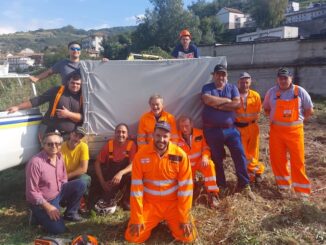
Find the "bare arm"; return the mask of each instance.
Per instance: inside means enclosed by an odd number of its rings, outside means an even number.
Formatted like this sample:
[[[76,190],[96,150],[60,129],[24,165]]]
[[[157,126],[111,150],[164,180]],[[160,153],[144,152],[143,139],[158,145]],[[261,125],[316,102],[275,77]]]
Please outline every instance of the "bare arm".
[[[68,109],[63,106],[63,109],[58,109],[57,108],[56,113],[59,118],[67,118],[75,122],[81,122],[82,120],[82,115],[81,113],[73,112],[69,111]]]
[[[123,176],[124,175],[131,172],[132,170],[132,163],[130,163],[127,167],[121,170],[114,176],[112,180],[112,184],[116,184],[115,185],[119,184]]]
[[[209,106],[216,108],[224,104],[231,102],[232,101],[228,98],[223,97],[219,97],[207,94],[203,94],[201,98],[202,98],[203,103]]]
[[[30,80],[35,83],[39,81],[40,80],[42,80],[53,74],[53,70],[51,68],[47,70],[36,76],[30,76]]]
[[[13,113],[18,111],[19,110],[27,109],[32,108],[32,105],[30,101],[27,101],[23,102],[20,104],[16,106],[13,106],[7,109],[8,113]]]
[[[313,115],[314,111],[312,107],[308,109],[304,109],[304,120],[306,121],[307,120]]]
[[[73,179],[71,178],[77,177],[81,175],[86,173],[88,168],[88,160],[82,160],[81,162],[80,160],[80,164],[79,167],[75,170],[69,173],[68,174],[68,179]]]
[[[231,102],[224,104],[221,105],[217,107],[217,109],[225,111],[233,111],[239,108],[240,108],[241,104],[240,99],[240,97],[234,97]]]

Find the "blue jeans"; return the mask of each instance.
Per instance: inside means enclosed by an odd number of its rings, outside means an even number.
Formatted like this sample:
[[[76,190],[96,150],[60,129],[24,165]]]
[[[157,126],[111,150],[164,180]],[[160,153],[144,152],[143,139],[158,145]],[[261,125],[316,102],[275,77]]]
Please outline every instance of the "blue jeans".
[[[57,197],[50,201],[47,201],[58,209],[60,209],[60,203],[64,203],[66,207],[65,211],[64,216],[68,217],[72,217],[76,215],[78,211],[80,200],[84,193],[86,189],[86,185],[83,181],[79,179],[75,179],[66,183],[62,186],[61,192],[57,196]],[[36,222],[42,226],[49,233],[53,234],[57,234],[64,233],[66,229],[62,216],[58,221],[51,220],[46,212],[41,205],[31,205],[31,210]]]
[[[238,187],[242,188],[249,183],[249,177],[247,171],[247,162],[243,147],[241,141],[240,133],[237,129],[232,127],[227,129],[221,128],[204,128],[204,133],[207,143],[211,149],[212,159],[215,165],[216,175],[217,179],[217,183],[219,187],[226,187],[226,181],[223,164],[224,155],[225,155],[224,149],[224,145],[226,145],[230,151],[232,159],[235,165],[236,174],[238,179]]]

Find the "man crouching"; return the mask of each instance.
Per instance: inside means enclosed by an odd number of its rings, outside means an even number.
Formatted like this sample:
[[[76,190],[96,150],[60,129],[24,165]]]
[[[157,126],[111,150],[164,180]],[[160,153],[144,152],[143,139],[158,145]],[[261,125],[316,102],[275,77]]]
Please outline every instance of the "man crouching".
[[[59,132],[50,132],[45,135],[42,142],[43,150],[31,158],[26,167],[26,197],[32,212],[32,218],[36,223],[41,225],[48,232],[52,234],[59,234],[65,232],[66,228],[63,219],[71,221],[81,221],[82,217],[78,213],[78,211],[80,200],[86,189],[86,185],[79,179],[77,179],[67,182],[67,174],[63,158],[60,152],[61,145],[63,140]],[[65,203],[66,209],[63,218],[60,215],[60,203]]]

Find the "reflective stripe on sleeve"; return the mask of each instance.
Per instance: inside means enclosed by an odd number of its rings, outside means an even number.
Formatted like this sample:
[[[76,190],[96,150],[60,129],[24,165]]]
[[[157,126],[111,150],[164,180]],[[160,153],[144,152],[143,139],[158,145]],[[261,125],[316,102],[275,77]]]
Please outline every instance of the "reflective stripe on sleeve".
[[[143,192],[141,191],[131,191],[130,194],[130,196],[137,197],[142,197],[143,196]]]
[[[311,187],[311,185],[309,184],[301,184],[293,182],[292,185],[293,187],[297,187],[306,189],[310,189]]]
[[[136,180],[132,180],[131,183],[133,185],[143,185],[143,181],[140,179],[134,179]]]
[[[202,153],[201,152],[197,152],[195,153],[194,153],[190,155],[188,155],[189,160],[190,159],[193,159],[198,157],[202,155]]]
[[[178,184],[180,186],[190,185],[193,184],[193,180],[191,179],[189,180],[187,180],[179,181]]]
[[[205,177],[205,179],[203,179],[207,182],[208,181],[216,181],[216,177],[214,176],[210,176],[212,177]]]
[[[292,178],[289,176],[275,176],[275,179],[278,180],[289,180]]]

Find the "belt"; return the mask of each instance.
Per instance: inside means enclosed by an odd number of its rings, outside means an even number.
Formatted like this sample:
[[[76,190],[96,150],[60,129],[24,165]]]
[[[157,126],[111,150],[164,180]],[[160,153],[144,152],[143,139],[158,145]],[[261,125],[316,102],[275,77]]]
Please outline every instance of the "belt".
[[[233,126],[233,124],[208,124],[204,123],[203,126],[206,128],[224,128],[222,129],[232,128]]]
[[[254,120],[250,122],[234,122],[234,125],[237,127],[241,127],[239,128],[243,127],[246,127],[250,125],[251,124],[256,123],[256,120]]]

